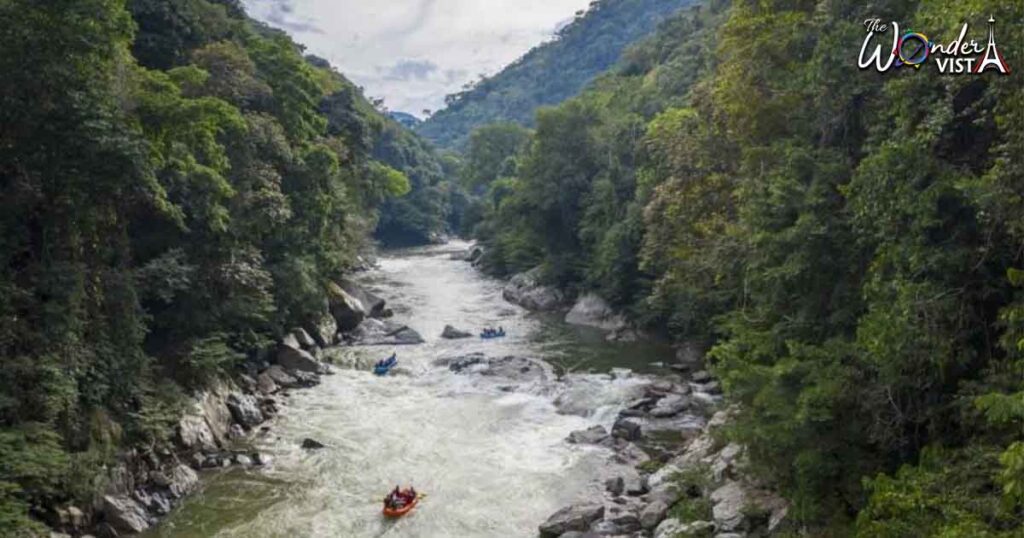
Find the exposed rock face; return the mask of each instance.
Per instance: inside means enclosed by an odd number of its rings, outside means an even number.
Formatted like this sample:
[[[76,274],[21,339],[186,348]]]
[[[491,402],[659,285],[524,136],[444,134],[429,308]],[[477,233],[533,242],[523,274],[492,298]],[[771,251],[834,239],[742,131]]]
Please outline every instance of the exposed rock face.
[[[577,325],[589,326],[611,331],[619,330],[625,326],[625,320],[613,310],[604,299],[594,293],[589,293],[579,298],[565,317],[566,323]]]
[[[180,444],[185,448],[191,450],[215,450],[217,447],[215,438],[211,430],[204,417],[196,415],[185,415],[179,421],[177,431]]]
[[[208,426],[218,445],[223,446],[227,440],[227,434],[233,421],[231,413],[224,401],[232,389],[221,383],[217,383],[199,396],[195,414],[205,417]]]
[[[446,325],[441,335],[442,338],[449,339],[460,339],[472,337],[472,333],[465,331],[460,330],[450,325]]]
[[[331,315],[335,318],[339,331],[346,332],[353,330],[365,319],[367,312],[361,301],[347,292],[338,284],[332,282],[327,285],[327,293],[329,301]]]
[[[554,538],[560,536],[569,531],[578,531],[582,532],[588,530],[591,524],[604,516],[605,509],[603,505],[597,504],[583,504],[568,506],[558,511],[548,518],[546,522],[539,527],[540,535],[544,538]]]
[[[233,393],[227,397],[227,406],[235,420],[244,427],[248,429],[263,422],[264,418],[259,408],[257,400],[253,396]]]
[[[529,271],[513,276],[503,289],[503,298],[508,301],[519,305],[529,310],[536,311],[550,311],[562,306],[565,300],[564,294],[559,290],[549,286],[541,285],[540,280],[542,269],[538,267]]]
[[[126,495],[105,495],[103,499],[103,513],[106,521],[116,531],[128,533],[139,533],[149,528],[150,524],[149,518],[145,508],[136,501]]]

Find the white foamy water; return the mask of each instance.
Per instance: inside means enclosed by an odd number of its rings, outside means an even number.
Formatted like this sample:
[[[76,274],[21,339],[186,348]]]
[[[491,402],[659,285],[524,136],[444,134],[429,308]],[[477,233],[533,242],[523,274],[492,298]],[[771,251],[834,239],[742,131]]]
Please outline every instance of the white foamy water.
[[[541,358],[557,364],[576,364],[598,356],[590,365],[601,371],[612,364],[640,366],[656,360],[651,350],[636,346],[606,344],[591,334],[570,330],[555,319],[532,316],[500,299],[500,283],[481,276],[466,263],[450,260],[448,253],[464,244],[408,251],[381,259],[380,268],[365,277],[396,309],[396,319],[419,331],[428,342],[420,346],[355,348],[352,352],[379,359],[396,351],[404,374],[379,378],[366,371],[339,369],[314,389],[295,391],[267,437],[256,441],[256,447],[275,458],[270,466],[260,469],[235,469],[205,473],[203,492],[191,498],[149,535],[161,537],[527,537],[536,535],[537,526],[554,511],[571,502],[594,497],[612,469],[605,449],[570,445],[563,440],[571,431],[609,422],[621,404],[638,395],[639,379],[598,373],[573,374],[564,381],[526,382],[454,372],[433,363],[438,358],[480,352],[492,357],[511,355]],[[395,485],[411,484],[428,496],[410,516],[394,521],[381,518],[379,499]],[[497,340],[442,340],[439,336],[446,323],[476,333],[483,327],[502,325],[510,336]],[[298,448],[307,436],[328,446],[316,452]]]

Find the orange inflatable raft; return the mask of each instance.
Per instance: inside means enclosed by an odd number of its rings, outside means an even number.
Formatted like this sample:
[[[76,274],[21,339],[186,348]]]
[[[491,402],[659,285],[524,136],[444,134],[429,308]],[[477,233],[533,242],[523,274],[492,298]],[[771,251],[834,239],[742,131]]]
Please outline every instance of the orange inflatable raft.
[[[416,507],[419,501],[424,496],[421,494],[417,494],[413,500],[401,508],[394,509],[387,507],[383,507],[383,516],[391,518],[397,518],[406,515]]]

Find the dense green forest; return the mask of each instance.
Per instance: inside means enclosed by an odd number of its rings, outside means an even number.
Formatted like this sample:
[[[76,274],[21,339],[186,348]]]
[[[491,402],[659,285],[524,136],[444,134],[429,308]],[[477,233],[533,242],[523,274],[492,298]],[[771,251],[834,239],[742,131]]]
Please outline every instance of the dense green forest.
[[[532,125],[535,110],[540,106],[557,104],[575,95],[597,75],[611,67],[618,59],[625,47],[653,31],[657,24],[693,0],[593,0],[588,10],[578,12],[574,20],[558,31],[552,41],[539,45],[495,75],[469,84],[465,90],[447,97],[445,107],[415,127],[416,131],[442,148],[464,150],[470,132],[477,127],[492,122],[512,122],[527,126]]]
[[[725,2],[716,0],[666,21],[653,36],[630,48],[615,67],[575,99],[538,111],[533,132],[505,124],[480,129],[469,140],[463,182],[483,195],[473,210],[475,234],[487,247],[484,266],[503,275],[541,264],[549,281],[575,291],[598,291],[644,326],[680,340],[701,340],[710,346],[709,365],[740,410],[727,434],[750,449],[752,471],[789,497],[797,532],[820,536],[907,537],[1011,537],[1024,531],[1024,158],[1024,90],[1018,70],[1011,74],[941,75],[931,66],[880,73],[856,68],[866,18],[900,21],[947,43],[967,21],[973,38],[984,43],[991,13],[1004,59],[1014,68],[1024,65],[1023,4],[996,0],[877,2],[771,0]]]
[[[357,88],[320,59],[307,55],[283,33],[247,19],[238,0],[0,0],[0,373],[0,523],[4,536],[32,534],[45,507],[67,500],[88,503],[96,487],[95,478],[123,447],[163,447],[185,392],[250,357],[290,328],[325,316],[324,282],[351,270],[376,227],[381,207],[385,234],[395,226],[424,236],[445,229],[451,195],[442,184],[442,162],[423,142],[374,110]],[[408,212],[395,197],[407,194],[430,203]]]

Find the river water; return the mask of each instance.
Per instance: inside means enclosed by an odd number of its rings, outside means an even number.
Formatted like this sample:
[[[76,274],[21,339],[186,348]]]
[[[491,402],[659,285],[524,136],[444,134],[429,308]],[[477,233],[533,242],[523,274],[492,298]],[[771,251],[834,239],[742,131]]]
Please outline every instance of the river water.
[[[365,369],[340,369],[314,389],[294,391],[268,434],[254,441],[255,448],[272,456],[272,464],[258,469],[234,468],[203,473],[203,488],[146,536],[163,538],[224,537],[531,537],[548,515],[566,504],[597,496],[604,479],[616,470],[605,448],[571,445],[563,441],[570,432],[597,424],[609,426],[620,406],[641,392],[642,375],[623,373],[620,368],[649,373],[671,350],[655,344],[614,344],[605,342],[599,332],[568,326],[554,316],[535,316],[501,299],[501,282],[481,275],[466,262],[452,260],[450,254],[466,247],[462,243],[386,253],[363,280],[395,309],[395,318],[422,333],[426,344],[401,347],[356,347],[345,351],[371,360],[397,352],[401,368],[397,374],[379,379]],[[435,360],[475,352],[494,357],[511,355],[541,358],[565,376],[525,382],[449,371]],[[410,516],[389,522],[380,516],[380,497],[397,484],[411,484],[428,496]],[[496,340],[442,340],[439,335],[446,324],[476,333],[484,326],[503,326],[509,336]],[[328,448],[309,452],[298,446],[307,437],[323,442]]]

